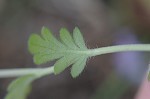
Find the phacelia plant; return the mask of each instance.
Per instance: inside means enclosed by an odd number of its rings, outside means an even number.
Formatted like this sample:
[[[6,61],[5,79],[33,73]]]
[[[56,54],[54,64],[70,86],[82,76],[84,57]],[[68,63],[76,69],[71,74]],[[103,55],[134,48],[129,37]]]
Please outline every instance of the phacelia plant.
[[[64,71],[67,67],[71,66],[71,76],[74,78],[80,75],[84,69],[88,58],[99,55],[110,53],[128,51],[150,51],[150,44],[138,44],[122,45],[114,46],[104,47],[93,49],[89,49],[87,48],[82,35],[79,29],[80,28],[75,27],[73,31],[73,35],[65,28],[61,28],[60,31],[60,40],[59,40],[55,38],[50,30],[44,27],[43,27],[41,31],[41,35],[35,34],[31,34],[28,41],[28,48],[30,52],[33,56],[34,63],[38,65],[43,64],[47,62],[56,60],[54,66],[52,66],[44,68],[36,68],[16,69],[1,69],[0,72],[0,76],[1,78],[14,77],[20,77],[15,80],[11,82],[7,89],[8,93],[5,98],[6,99],[26,99],[27,95],[30,93],[31,89],[31,83],[35,80],[44,76],[47,75],[54,73],[55,74],[59,74]]]

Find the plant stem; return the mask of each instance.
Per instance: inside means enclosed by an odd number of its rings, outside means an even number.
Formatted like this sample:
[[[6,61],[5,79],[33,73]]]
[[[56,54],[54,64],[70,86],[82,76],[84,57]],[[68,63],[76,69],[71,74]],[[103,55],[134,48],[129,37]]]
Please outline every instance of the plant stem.
[[[150,53],[150,44],[132,44],[128,45],[119,45],[115,46],[103,47],[94,49],[90,49],[87,53],[90,55],[88,56],[94,56],[110,53],[120,52],[127,51],[147,51],[148,52],[149,51]]]
[[[20,69],[1,69],[0,72],[0,78],[15,77],[23,76],[33,74],[37,76],[38,77],[39,77],[50,74],[54,73],[54,70],[53,65],[52,67],[42,68],[26,68],[22,69],[24,68]]]
[[[90,56],[91,58],[91,56],[95,56],[109,53],[121,52],[126,51],[150,51],[150,44],[132,44],[128,45],[119,45],[115,46],[103,47],[94,49],[90,49],[87,51],[81,52],[84,53]],[[34,68],[36,69],[32,68],[18,69],[1,69],[0,72],[0,78],[13,77],[25,76],[26,75],[33,74],[37,76],[37,77],[41,77],[46,75],[54,73],[54,67],[52,66],[53,67],[41,68]]]

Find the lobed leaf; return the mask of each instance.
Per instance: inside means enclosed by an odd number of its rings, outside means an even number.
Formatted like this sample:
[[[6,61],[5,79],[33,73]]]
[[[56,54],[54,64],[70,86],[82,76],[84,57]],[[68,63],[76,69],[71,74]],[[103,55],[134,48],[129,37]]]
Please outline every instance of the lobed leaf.
[[[55,74],[59,74],[60,73],[64,70],[66,69],[64,68],[66,68],[74,63],[75,63],[76,59],[78,56],[76,55],[68,55],[66,56],[65,56],[60,59],[54,64],[54,68]]]
[[[45,63],[49,61],[52,61],[59,58],[63,57],[63,53],[56,52],[50,51],[45,51],[45,52],[37,54],[34,55],[33,60],[34,58],[34,63],[39,65],[40,64]]]
[[[83,37],[79,29],[80,28],[75,27],[75,29],[73,31],[73,37],[77,46],[82,49],[87,49],[87,48],[84,41]]]
[[[62,41],[68,48],[73,49],[77,49],[77,46],[75,44],[73,39],[70,34],[68,30],[64,28],[63,27],[60,31],[60,38]]]
[[[44,27],[43,27],[41,31],[41,36],[36,34],[32,34],[28,42],[29,51],[33,54],[35,64],[42,64],[47,62],[56,60],[57,59],[56,63],[54,64],[54,68],[55,74],[59,74],[60,73],[68,67],[68,66],[73,65],[71,72],[71,73],[73,77],[77,77],[83,70],[86,63],[86,61],[88,57],[84,51],[88,50],[86,46],[82,35],[79,29],[76,27],[73,32],[73,36],[71,36],[71,35],[67,29],[65,28],[60,29],[60,38],[61,42],[59,41],[55,38],[50,30]]]
[[[45,27],[43,27],[41,33],[41,34],[44,39],[45,40],[49,42],[50,43],[50,47],[55,49],[60,48],[65,48],[65,46],[55,38],[50,30]]]
[[[74,63],[71,70],[71,74],[74,79],[76,77],[79,76],[79,74],[83,71],[86,64],[87,59],[88,58],[84,56],[84,57],[79,58],[75,64]]]
[[[39,35],[35,34],[31,34],[30,39],[29,37],[28,45],[29,51],[33,54],[40,53],[42,51],[50,49],[47,47],[49,47],[49,43],[48,43],[42,39]]]

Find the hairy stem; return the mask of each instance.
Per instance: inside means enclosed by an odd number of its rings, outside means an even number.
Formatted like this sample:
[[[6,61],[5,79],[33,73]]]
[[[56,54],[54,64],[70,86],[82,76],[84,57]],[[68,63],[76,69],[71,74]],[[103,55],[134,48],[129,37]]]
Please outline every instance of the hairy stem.
[[[94,49],[90,49],[87,51],[82,51],[82,53],[89,55],[91,58],[91,56],[95,56],[109,53],[121,52],[126,51],[150,51],[150,44],[132,44],[128,45],[119,45],[115,46],[103,47]],[[52,66],[53,67],[41,68],[37,68],[33,69],[35,68],[18,69],[1,69],[0,72],[0,78],[13,77],[26,76],[24,75],[34,74],[38,76],[36,77],[41,77],[46,75],[54,73],[54,67]]]
[[[54,70],[53,65],[52,67],[42,68],[28,68],[22,69],[24,68],[20,69],[1,69],[0,72],[0,78],[15,77],[23,76],[33,74],[31,75],[36,75],[38,77],[44,76],[50,74],[54,73]]]
[[[150,44],[131,44],[129,45],[121,45],[113,46],[103,47],[94,49],[90,49],[89,51],[86,52],[90,55],[88,56],[95,56],[105,54],[118,52],[131,51],[137,51],[150,52]]]

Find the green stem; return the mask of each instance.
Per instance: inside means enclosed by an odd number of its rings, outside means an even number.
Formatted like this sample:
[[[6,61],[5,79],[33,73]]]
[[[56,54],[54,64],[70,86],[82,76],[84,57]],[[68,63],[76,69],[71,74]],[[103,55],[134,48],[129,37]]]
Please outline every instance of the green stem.
[[[33,74],[37,76],[38,77],[44,76],[50,74],[54,73],[54,70],[53,65],[52,67],[42,68],[28,68],[22,69],[24,68],[20,69],[1,69],[0,72],[0,78],[15,77],[23,76]]]
[[[112,53],[118,52],[129,51],[150,51],[150,44],[132,44],[128,45],[119,45],[115,46],[103,47],[94,49],[90,49],[87,51],[82,51],[82,53],[84,53],[90,56],[95,56],[103,54]],[[54,67],[52,66],[53,67],[41,68],[37,68],[33,69],[35,68],[19,69],[1,69],[0,72],[0,78],[13,77],[17,77],[26,75],[33,74],[37,75],[37,77],[41,77],[46,75],[54,73]]]
[[[88,50],[87,53],[88,54],[90,55],[88,56],[95,56],[105,54],[118,52],[131,51],[139,51],[150,52],[150,44],[131,44],[129,45],[120,45],[114,46],[104,47],[93,49]]]

